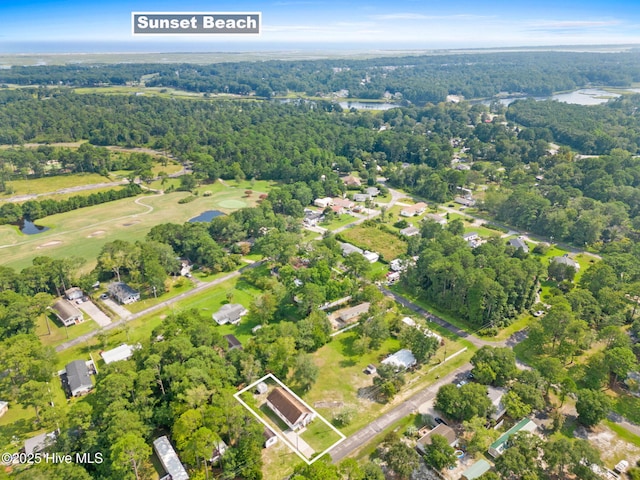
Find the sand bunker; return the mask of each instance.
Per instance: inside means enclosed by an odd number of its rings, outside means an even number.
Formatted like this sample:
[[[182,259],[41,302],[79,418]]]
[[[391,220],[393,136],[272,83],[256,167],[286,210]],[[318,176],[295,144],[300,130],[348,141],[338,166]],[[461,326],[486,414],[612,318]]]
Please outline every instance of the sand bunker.
[[[63,242],[59,240],[52,240],[54,241],[50,241],[39,246],[36,248],[43,248],[50,247],[62,244]]]
[[[127,227],[140,223],[139,219],[134,221],[122,224],[122,226]]]
[[[104,230],[93,231],[89,236],[88,234],[87,238],[91,238],[103,235],[107,232]]]

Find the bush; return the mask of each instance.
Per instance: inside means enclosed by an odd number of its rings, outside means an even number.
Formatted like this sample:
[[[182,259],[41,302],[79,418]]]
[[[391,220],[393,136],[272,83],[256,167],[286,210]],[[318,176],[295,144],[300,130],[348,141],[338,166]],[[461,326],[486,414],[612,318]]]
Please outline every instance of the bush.
[[[192,195],[190,195],[188,196],[183,198],[178,201],[179,204],[186,204],[196,200],[196,196]]]

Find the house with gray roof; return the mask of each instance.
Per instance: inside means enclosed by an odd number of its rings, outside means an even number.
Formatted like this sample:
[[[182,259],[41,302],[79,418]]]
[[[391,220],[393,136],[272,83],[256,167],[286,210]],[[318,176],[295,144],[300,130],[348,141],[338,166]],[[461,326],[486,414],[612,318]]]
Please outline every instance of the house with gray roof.
[[[59,299],[51,308],[57,318],[61,321],[64,326],[69,326],[83,322],[84,320],[83,314],[71,303],[65,299]]]
[[[123,282],[112,282],[108,287],[108,293],[121,304],[130,304],[136,302],[140,300],[140,293],[125,283]]]
[[[229,323],[233,325],[237,325],[240,321],[241,317],[247,314],[248,310],[244,306],[240,304],[224,304],[218,311],[212,315],[213,320],[220,325],[223,325]]]
[[[355,253],[364,254],[364,250],[349,243],[344,242],[346,243],[341,243],[340,246],[342,251],[342,255],[345,256],[350,255],[348,254]]]
[[[153,448],[165,471],[168,475],[161,478],[163,479],[168,478],[172,480],[188,480],[189,477],[177,454],[173,448],[167,436],[162,436],[153,441]]]
[[[525,253],[529,253],[529,248],[527,244],[525,242],[522,237],[517,237],[509,240],[508,243],[511,246],[517,249],[522,249]]]
[[[580,266],[579,263],[569,257],[568,254],[564,254],[566,255],[553,257],[551,259],[552,262],[561,264],[566,266],[573,267],[576,271],[576,272],[580,270]]]
[[[404,236],[408,237],[415,236],[420,234],[420,229],[416,227],[411,225],[403,229],[401,229],[399,233]]]
[[[415,365],[416,365],[417,361],[411,350],[403,349],[396,352],[383,360],[381,363],[386,365],[390,365],[394,366],[398,370],[403,369],[405,370]]]
[[[76,360],[66,365],[65,369],[66,373],[66,381],[70,395],[74,397],[88,393],[93,387],[89,372],[89,369],[86,362],[82,360]]]
[[[58,435],[57,431],[47,433],[43,433],[25,440],[24,445],[24,450],[25,454],[30,455],[40,452],[47,447],[52,445],[55,441]]]

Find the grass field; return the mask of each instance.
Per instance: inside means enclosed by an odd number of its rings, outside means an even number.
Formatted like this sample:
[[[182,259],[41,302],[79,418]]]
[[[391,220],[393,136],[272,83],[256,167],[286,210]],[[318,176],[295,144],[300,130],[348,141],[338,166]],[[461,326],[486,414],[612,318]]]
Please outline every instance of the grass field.
[[[215,209],[228,213],[242,206],[254,206],[261,191],[256,189],[250,198],[244,195],[244,186],[236,187],[228,187],[217,183],[206,187],[213,193],[207,197],[201,195],[194,201],[185,205],[178,204],[178,200],[188,195],[188,192],[178,192],[162,195],[149,195],[129,198],[51,216],[39,220],[38,224],[51,229],[35,235],[24,235],[14,226],[0,226],[0,261],[3,265],[19,269],[29,266],[33,258],[40,256],[59,258],[74,256],[85,259],[85,269],[93,268],[97,256],[105,243],[118,239],[132,242],[143,239],[147,233],[153,226],[163,223],[183,223],[206,210]],[[260,186],[267,185],[265,181]]]
[[[325,228],[331,231],[356,221],[356,218],[348,214],[342,214],[335,219],[329,222],[325,223],[324,222],[319,224],[320,227]]]
[[[15,180],[7,182],[7,186],[13,188],[13,193],[9,194],[3,193],[0,197],[0,201],[4,198],[28,194],[39,194],[53,192],[63,189],[93,184],[110,183],[114,180],[92,172],[86,174],[78,174],[62,175],[24,180]],[[83,194],[83,192],[78,192],[75,194]]]
[[[389,261],[396,258],[401,255],[405,254],[407,250],[407,245],[405,241],[392,234],[372,226],[358,225],[341,233],[347,241],[359,247],[376,252],[382,255],[385,260]]]

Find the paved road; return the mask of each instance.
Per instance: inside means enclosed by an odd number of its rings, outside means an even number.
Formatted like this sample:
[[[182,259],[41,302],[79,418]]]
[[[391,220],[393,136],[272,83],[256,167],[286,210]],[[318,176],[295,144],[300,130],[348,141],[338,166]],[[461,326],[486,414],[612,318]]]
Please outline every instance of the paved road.
[[[72,340],[56,346],[56,351],[59,352],[66,350],[74,346],[79,345],[97,335],[103,331],[111,330],[131,321],[167,307],[175,303],[190,297],[194,295],[240,275],[246,270],[258,267],[265,262],[259,261],[241,268],[222,277],[210,282],[204,282],[189,291],[155,305],[147,308],[137,313],[131,315],[126,318],[116,321],[101,329],[95,330]]]
[[[413,412],[418,411],[419,406],[434,399],[439,388],[443,385],[453,382],[456,377],[470,371],[472,367],[470,363],[467,363],[445,377],[414,395],[407,400],[381,416],[366,426],[349,437],[330,452],[333,462],[337,463],[367,443],[375,436],[399,420]]]

